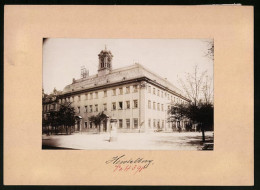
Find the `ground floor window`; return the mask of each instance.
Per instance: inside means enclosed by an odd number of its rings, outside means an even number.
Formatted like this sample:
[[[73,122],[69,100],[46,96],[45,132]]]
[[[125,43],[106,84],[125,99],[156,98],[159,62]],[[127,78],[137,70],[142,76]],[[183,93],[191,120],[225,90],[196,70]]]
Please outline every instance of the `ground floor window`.
[[[153,127],[156,128],[156,120],[154,118],[153,123]]]
[[[148,127],[151,128],[151,119],[148,119]]]
[[[123,126],[123,120],[121,119],[119,119],[119,128],[122,128]]]
[[[159,130],[160,126],[160,120],[158,120],[157,123],[157,127]]]
[[[85,128],[87,128],[87,124],[89,123],[85,122],[84,125]]]
[[[92,128],[92,122],[90,122],[90,128]]]
[[[129,130],[130,126],[130,119],[126,119],[126,126]]]
[[[134,128],[138,128],[138,119],[136,118],[133,119],[134,124]]]
[[[164,120],[162,120],[162,128],[164,128]]]

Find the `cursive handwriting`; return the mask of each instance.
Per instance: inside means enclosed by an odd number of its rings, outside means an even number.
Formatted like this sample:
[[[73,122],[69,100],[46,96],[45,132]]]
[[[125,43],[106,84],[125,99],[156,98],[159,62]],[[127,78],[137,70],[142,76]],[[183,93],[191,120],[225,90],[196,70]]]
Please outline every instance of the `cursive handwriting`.
[[[107,164],[111,164],[115,165],[114,172],[117,171],[135,171],[135,175],[137,172],[141,172],[144,169],[148,168],[149,166],[153,164],[153,160],[146,159],[142,158],[139,157],[135,159],[131,158],[127,159],[125,155],[120,155],[122,156],[117,156],[113,157],[105,162]]]

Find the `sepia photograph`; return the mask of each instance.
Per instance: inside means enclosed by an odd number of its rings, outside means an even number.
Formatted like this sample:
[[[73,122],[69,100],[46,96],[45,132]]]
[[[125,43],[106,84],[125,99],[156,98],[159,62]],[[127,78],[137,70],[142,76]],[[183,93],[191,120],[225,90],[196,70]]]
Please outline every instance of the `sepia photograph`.
[[[196,150],[201,151],[214,150],[214,39],[84,39],[62,38],[43,38],[43,52],[42,109],[42,149],[98,150]]]

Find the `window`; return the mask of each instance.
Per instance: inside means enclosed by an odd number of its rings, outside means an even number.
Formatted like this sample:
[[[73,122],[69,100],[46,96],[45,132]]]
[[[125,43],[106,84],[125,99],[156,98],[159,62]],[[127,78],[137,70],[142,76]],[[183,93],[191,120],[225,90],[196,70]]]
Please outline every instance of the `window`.
[[[158,130],[160,127],[160,120],[158,118],[157,125]]]
[[[161,96],[163,99],[163,91],[161,91]]]
[[[172,94],[171,96],[171,102],[173,99]]]
[[[85,106],[85,111],[87,114],[88,110],[88,106]]]
[[[137,92],[138,90],[137,85],[133,85],[133,92]]]
[[[164,111],[164,106],[165,105],[161,104],[161,111]]]
[[[154,118],[153,123],[153,127],[156,128],[156,120]]]
[[[85,99],[88,100],[88,94],[86,93],[85,95]]]
[[[129,94],[130,92],[130,86],[126,87],[126,94]]]
[[[148,86],[148,93],[151,93],[151,86]]]
[[[92,122],[90,122],[90,128],[92,128]]]
[[[98,112],[98,105],[96,103],[95,107],[95,111]]]
[[[157,110],[160,111],[160,105],[161,104],[157,103]]]
[[[84,123],[84,127],[87,128],[87,124],[89,123],[85,122]]]
[[[81,99],[80,94],[78,97],[78,101],[82,100]]]
[[[103,104],[104,111],[107,111],[107,104],[105,104],[107,103]]]
[[[170,105],[168,105],[168,110],[170,110]]]
[[[156,108],[156,104],[157,103],[153,102],[153,107],[154,111]]]
[[[138,128],[138,119],[136,118],[133,119],[134,124],[134,128]]]
[[[95,92],[95,99],[98,99],[98,92]]]
[[[151,119],[148,119],[148,127],[151,128]]]
[[[89,107],[90,108],[89,111],[92,112],[93,111],[92,106],[91,104]]]
[[[160,90],[157,90],[157,96],[160,96]]]
[[[134,108],[138,108],[138,100],[134,100]]]
[[[78,107],[78,113],[80,113],[80,107]]]
[[[151,102],[152,101],[148,100],[148,109],[151,109]]]
[[[113,89],[113,96],[116,96],[116,89]]]
[[[126,119],[126,126],[129,130],[130,126],[130,119]]]
[[[112,104],[112,110],[116,110],[116,103],[114,101]]]
[[[123,109],[123,102],[119,102],[119,108],[117,109]]]
[[[168,100],[170,100],[170,97],[168,93]]]
[[[164,128],[164,120],[162,120],[162,128]]]
[[[130,109],[130,101],[126,101],[126,109]]]
[[[123,126],[123,120],[121,119],[119,119],[119,128],[122,128]]]
[[[90,93],[90,99],[93,99],[93,93]]]
[[[119,88],[119,94],[122,95],[123,93],[123,88]]]
[[[153,94],[156,94],[156,90],[157,89],[153,88]]]
[[[107,97],[107,91],[105,89],[104,93],[104,97]]]

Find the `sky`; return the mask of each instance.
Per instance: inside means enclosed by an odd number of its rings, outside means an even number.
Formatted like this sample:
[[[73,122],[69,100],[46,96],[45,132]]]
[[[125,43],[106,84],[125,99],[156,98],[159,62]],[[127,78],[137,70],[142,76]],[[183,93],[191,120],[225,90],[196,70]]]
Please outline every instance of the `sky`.
[[[49,38],[43,42],[43,86],[44,92],[48,94],[52,92],[54,88],[61,91],[67,85],[72,83],[72,78],[79,79],[80,77],[82,65],[89,70],[89,75],[97,74],[98,64],[98,54],[106,47],[113,55],[112,65],[113,69],[131,65],[137,62],[169,81],[182,90],[181,86],[178,82],[178,78],[185,79],[185,75],[192,72],[196,64],[201,72],[207,70],[207,75],[213,78],[213,60],[205,56],[209,47],[208,41],[213,41],[210,39],[81,39]]]

